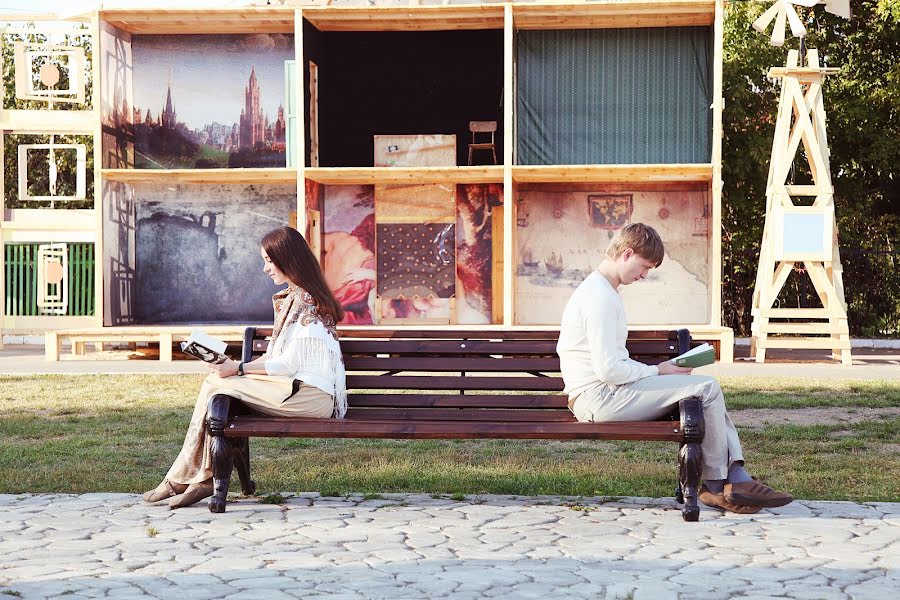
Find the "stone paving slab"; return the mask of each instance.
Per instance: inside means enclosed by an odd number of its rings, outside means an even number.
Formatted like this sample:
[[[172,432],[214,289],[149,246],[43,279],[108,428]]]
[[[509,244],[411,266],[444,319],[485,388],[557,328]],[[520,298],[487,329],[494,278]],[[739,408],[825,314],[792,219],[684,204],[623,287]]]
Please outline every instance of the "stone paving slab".
[[[471,496],[461,501],[427,495],[387,494],[377,499],[320,497],[316,494],[287,495],[283,505],[261,504],[256,498],[234,499],[224,515],[211,515],[204,504],[171,512],[166,504],[148,505],[130,494],[87,494],[83,495],[0,495],[0,600],[54,598],[187,598],[470,599],[585,598],[646,600],[743,599],[794,598],[800,600],[880,600],[900,597],[900,503],[801,502],[751,515],[731,515],[703,507],[700,523],[683,523],[678,507],[670,499]]]

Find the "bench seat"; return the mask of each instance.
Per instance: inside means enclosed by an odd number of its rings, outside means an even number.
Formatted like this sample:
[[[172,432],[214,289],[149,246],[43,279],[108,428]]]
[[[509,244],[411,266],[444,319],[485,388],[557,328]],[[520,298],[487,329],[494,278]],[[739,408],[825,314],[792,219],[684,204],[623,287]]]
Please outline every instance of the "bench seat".
[[[684,503],[683,517],[691,522],[698,519],[697,492],[700,468],[700,443],[703,434],[702,409],[697,398],[680,399],[671,414],[650,422],[579,423],[569,409],[555,349],[557,333],[548,331],[421,331],[341,331],[341,345],[347,372],[348,410],[345,419],[306,419],[243,414],[238,402],[221,393],[210,400],[207,422],[213,453],[215,495],[209,500],[212,512],[224,511],[230,473],[236,468],[245,494],[255,493],[255,485],[249,474],[249,437],[276,437],[400,439],[508,439],[665,441],[679,443],[679,480],[675,498]],[[687,330],[635,333],[626,343],[633,358],[654,365],[686,351],[692,342]],[[265,353],[271,329],[247,328],[242,357],[245,363]]]

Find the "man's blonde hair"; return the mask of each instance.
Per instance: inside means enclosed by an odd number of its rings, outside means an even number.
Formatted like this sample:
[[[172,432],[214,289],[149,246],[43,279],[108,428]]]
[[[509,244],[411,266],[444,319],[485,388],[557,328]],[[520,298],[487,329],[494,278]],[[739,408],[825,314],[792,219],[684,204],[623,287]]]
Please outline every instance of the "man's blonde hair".
[[[651,227],[642,223],[631,223],[617,232],[606,251],[607,257],[616,260],[627,248],[631,248],[639,256],[654,263],[657,267],[661,264],[664,254],[664,246],[659,234]]]

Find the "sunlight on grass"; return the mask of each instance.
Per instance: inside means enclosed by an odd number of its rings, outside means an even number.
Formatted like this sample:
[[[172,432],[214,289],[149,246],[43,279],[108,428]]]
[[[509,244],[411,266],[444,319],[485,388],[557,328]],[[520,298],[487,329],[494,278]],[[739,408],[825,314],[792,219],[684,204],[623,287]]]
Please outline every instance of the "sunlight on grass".
[[[262,495],[284,492],[318,491],[326,494],[413,492],[459,495],[492,493],[524,495],[623,496],[672,496],[676,475],[676,444],[637,442],[420,440],[252,439],[253,474]],[[180,447],[203,375],[93,375],[85,376],[0,376],[0,493],[55,492],[141,492],[158,484]],[[854,424],[814,425],[779,425],[741,431],[750,470],[771,484],[807,499],[900,501],[900,419],[889,416]],[[731,408],[880,407],[900,406],[900,382],[812,382],[800,379],[769,379],[727,378],[722,381]]]

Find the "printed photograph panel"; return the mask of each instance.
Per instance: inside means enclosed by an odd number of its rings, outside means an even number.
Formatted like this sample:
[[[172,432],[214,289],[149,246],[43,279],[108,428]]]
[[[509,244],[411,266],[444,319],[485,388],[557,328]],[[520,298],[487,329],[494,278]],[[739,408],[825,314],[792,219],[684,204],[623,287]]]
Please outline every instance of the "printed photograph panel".
[[[619,288],[630,324],[637,325],[706,323],[709,319],[709,191],[701,186],[681,185],[631,187],[598,184],[594,185],[532,185],[518,191],[516,203],[516,303],[517,325],[556,325],[572,292],[600,263],[616,230],[632,222],[643,222],[656,228],[664,242],[666,250],[662,264],[643,281]],[[598,227],[596,209],[599,199],[603,208],[603,227]],[[627,214],[627,195],[632,199],[632,212],[626,220],[613,214]]]
[[[242,35],[133,35],[134,107],[135,165],[139,168],[167,168],[286,167],[284,91],[285,61],[294,59],[293,35],[259,33]]]
[[[350,325],[374,324],[376,267],[375,246],[375,208],[374,187],[370,185],[325,185],[323,197],[323,223],[322,264],[325,277],[333,293],[344,309],[345,315],[342,323]]]
[[[492,279],[493,263],[493,243],[492,234],[494,209],[502,205],[502,184],[464,184],[457,186],[457,226],[456,231],[457,259],[456,322],[462,324],[487,324],[492,322],[493,302],[493,283]]]

